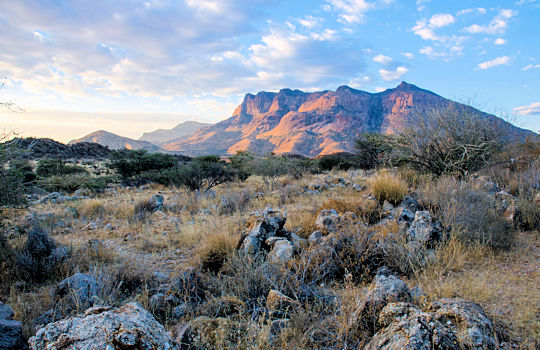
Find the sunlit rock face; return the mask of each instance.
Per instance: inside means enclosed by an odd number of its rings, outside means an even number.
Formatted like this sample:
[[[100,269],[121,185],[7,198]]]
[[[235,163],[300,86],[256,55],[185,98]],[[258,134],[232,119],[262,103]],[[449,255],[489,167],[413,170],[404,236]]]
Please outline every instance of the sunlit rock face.
[[[388,134],[398,133],[406,127],[411,127],[420,113],[429,109],[446,107],[450,104],[462,105],[411,84],[403,82],[395,88],[374,94],[343,86],[334,91],[324,91],[308,93],[299,90],[283,89],[277,93],[269,92],[260,92],[255,95],[247,94],[242,102],[235,110],[232,117],[214,125],[200,129],[191,137],[174,140],[161,146],[166,150],[192,155],[216,153],[224,155],[246,150],[258,153],[299,154],[312,157],[341,152],[354,152],[354,140],[361,134],[368,132]],[[484,113],[474,110],[480,114]]]

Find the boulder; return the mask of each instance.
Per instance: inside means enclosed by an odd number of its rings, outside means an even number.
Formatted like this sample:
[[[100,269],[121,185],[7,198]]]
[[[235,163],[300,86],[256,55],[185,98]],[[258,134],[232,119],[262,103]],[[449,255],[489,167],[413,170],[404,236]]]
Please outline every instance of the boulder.
[[[462,347],[466,349],[498,349],[499,347],[495,326],[491,320],[486,315],[481,307],[476,303],[456,298],[445,298],[431,304],[429,311],[433,313],[433,317],[440,322],[449,326],[454,330]]]
[[[153,211],[163,210],[164,199],[163,195],[160,193],[159,193],[152,196],[149,201],[153,208]]]
[[[374,335],[364,349],[369,350],[430,350],[434,349],[447,350],[455,350],[460,349],[456,336],[452,331],[426,313],[422,312],[414,306],[408,303],[398,302],[400,303],[390,303],[382,309],[379,318],[379,324],[384,327]]]
[[[407,231],[407,239],[410,241],[416,241],[427,245],[431,245],[440,240],[441,236],[441,229],[439,224],[434,221],[429,211],[416,211],[414,220]]]
[[[311,233],[308,239],[308,242],[313,245],[314,244],[318,244],[322,241],[323,233],[321,230],[318,230]]]
[[[273,237],[285,237],[286,233],[283,229],[286,219],[286,215],[278,211],[271,208],[267,208],[261,213],[254,213],[253,215],[256,219],[256,223],[253,228],[243,240],[241,246],[246,254],[255,254],[259,252],[267,239]]]
[[[11,350],[27,349],[27,345],[24,339],[22,331],[22,326],[21,322],[13,320],[14,314],[13,310],[9,306],[4,304],[0,302],[0,349]]]
[[[150,309],[154,314],[161,318],[165,318],[168,313],[172,313],[173,308],[181,304],[181,300],[175,296],[171,294],[161,293],[156,293],[150,297],[149,302]]]
[[[284,264],[291,260],[294,254],[295,249],[293,244],[287,240],[279,240],[274,244],[273,248],[268,255],[268,261],[275,264]]]
[[[364,299],[357,308],[354,314],[354,318],[358,324],[358,327],[373,333],[377,328],[377,321],[380,312],[388,303],[397,302],[410,302],[412,298],[408,286],[402,280],[395,276],[386,268],[381,268],[375,277]]]
[[[105,308],[88,314],[69,318],[52,323],[37,331],[36,335],[29,340],[31,349],[53,349],[74,350],[85,349],[89,350],[116,349],[150,349],[155,350],[178,349],[163,326],[156,321],[152,315],[137,303],[129,303],[122,307],[109,310]]]
[[[332,232],[336,230],[340,221],[340,217],[338,213],[335,209],[323,209],[318,215],[315,222],[316,227],[321,230],[328,232]]]
[[[93,305],[96,300],[99,299],[99,295],[102,288],[102,283],[98,282],[94,276],[87,274],[77,273],[61,281],[57,286],[54,292],[54,296],[57,301],[73,309],[80,308],[85,309]]]

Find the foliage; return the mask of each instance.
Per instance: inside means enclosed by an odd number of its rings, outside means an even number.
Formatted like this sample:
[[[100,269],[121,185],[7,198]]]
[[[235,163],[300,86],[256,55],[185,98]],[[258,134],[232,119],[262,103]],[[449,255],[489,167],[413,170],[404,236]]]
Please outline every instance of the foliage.
[[[97,177],[93,177],[86,175],[66,175],[64,176],[57,175],[39,179],[37,181],[37,185],[44,190],[50,192],[59,192],[72,193],[79,189],[87,189],[96,192],[102,192],[107,186],[107,185],[114,182],[114,178],[105,176]]]
[[[7,166],[12,163],[20,159],[21,153],[20,149],[17,146],[17,139],[13,139],[9,140],[9,135],[3,134],[0,137],[0,208],[5,207],[16,207],[25,204],[24,189],[24,172],[18,170]]]
[[[273,154],[270,154],[265,157],[259,158],[254,161],[253,171],[255,175],[261,176],[263,180],[266,185],[268,190],[274,190],[276,184],[279,177],[287,174],[289,170],[288,168],[289,162],[283,157],[277,156]]]
[[[377,168],[386,165],[391,165],[392,161],[392,150],[393,152],[392,142],[394,136],[371,133],[367,133],[360,136],[355,142],[355,147],[357,151],[356,166],[359,168],[367,170]]]
[[[320,171],[329,171],[334,169],[341,170],[347,170],[351,168],[357,168],[357,162],[353,154],[345,153],[334,153],[336,154],[324,155],[318,159],[318,166]]]
[[[141,174],[146,172],[159,171],[171,168],[178,164],[178,160],[174,156],[160,153],[149,153],[145,150],[122,150],[118,151],[114,151],[111,155],[111,161],[109,165],[110,168],[115,170],[125,181],[134,177],[140,177]]]
[[[239,151],[229,159],[230,163],[232,167],[235,171],[237,176],[240,181],[245,181],[252,173],[252,166],[254,158],[254,155],[249,152],[245,151]]]
[[[87,170],[82,166],[70,164],[66,164],[64,160],[58,159],[54,159],[47,158],[39,160],[36,170],[36,174],[40,177],[44,178],[54,176],[58,176],[76,174],[88,174]]]
[[[172,184],[176,186],[181,186],[193,192],[198,191],[208,192],[212,188],[223,183],[233,181],[235,176],[235,172],[231,165],[222,160],[216,155],[195,157],[188,165],[174,167],[169,169],[164,172],[164,178]]]

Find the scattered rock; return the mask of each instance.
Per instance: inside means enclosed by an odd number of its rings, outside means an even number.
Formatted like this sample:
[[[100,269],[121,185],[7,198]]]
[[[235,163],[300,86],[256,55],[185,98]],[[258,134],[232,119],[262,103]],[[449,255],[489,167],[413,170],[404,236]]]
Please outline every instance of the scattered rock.
[[[321,230],[317,230],[317,231],[312,232],[309,237],[308,240],[310,244],[318,244],[322,241],[323,233]]]
[[[99,283],[94,276],[81,273],[77,273],[60,282],[57,286],[54,292],[54,296],[57,302],[62,302],[62,304],[67,306],[71,309],[79,309],[83,308],[85,309],[93,305],[95,301],[99,299],[99,293],[102,288],[102,283]]]
[[[417,241],[423,244],[432,245],[441,238],[441,232],[440,225],[434,221],[429,211],[416,211],[414,220],[407,231],[407,239],[410,241]]]
[[[431,304],[429,311],[433,313],[433,317],[440,322],[452,328],[455,332],[462,348],[471,349],[498,349],[499,347],[494,324],[486,315],[481,307],[475,303],[461,299],[454,298],[452,299],[442,299]]]
[[[391,203],[386,200],[383,203],[382,208],[384,212],[389,212],[393,210],[394,208],[394,207]]]
[[[162,325],[157,322],[149,312],[145,310],[137,303],[129,303],[122,307],[86,316],[71,317],[48,325],[37,331],[36,335],[29,340],[31,349],[63,349],[67,350],[86,349],[90,350],[115,349],[150,349],[155,350],[178,349]]]
[[[180,299],[171,294],[159,293],[152,295],[149,300],[149,305],[154,314],[162,318],[165,318],[167,314],[171,312],[174,307],[180,305],[181,303]]]
[[[365,189],[365,187],[358,184],[354,183],[352,186],[353,189],[359,192],[360,192]]]
[[[340,217],[335,209],[323,209],[318,215],[316,219],[315,224],[318,229],[329,232],[332,232],[336,230],[340,221]]]
[[[153,211],[163,210],[164,199],[163,195],[160,193],[158,193],[151,197],[149,201],[153,208]]]
[[[351,223],[355,222],[358,218],[356,214],[352,212],[346,212],[340,216],[340,222],[346,222]]]
[[[255,254],[259,252],[267,239],[273,237],[286,237],[287,233],[283,229],[286,219],[286,215],[278,211],[271,208],[267,208],[261,213],[257,212],[252,214],[256,219],[256,224],[247,236],[242,241],[241,246],[246,254]]]
[[[0,302],[0,349],[12,350],[27,349],[27,345],[24,339],[22,332],[22,326],[21,322],[13,320],[14,314],[13,310],[9,306],[4,304]]]
[[[400,302],[389,304],[382,309],[378,321],[381,326],[385,327],[375,334],[364,349],[369,350],[399,350],[403,349],[414,350],[429,350],[433,349],[448,350],[455,350],[460,349],[457,339],[453,332],[442,324],[432,318],[429,314],[422,312],[414,306],[407,303]]]
[[[279,240],[274,244],[273,248],[268,255],[268,261],[275,264],[284,264],[291,260],[294,254],[295,249],[293,244],[287,240]]]

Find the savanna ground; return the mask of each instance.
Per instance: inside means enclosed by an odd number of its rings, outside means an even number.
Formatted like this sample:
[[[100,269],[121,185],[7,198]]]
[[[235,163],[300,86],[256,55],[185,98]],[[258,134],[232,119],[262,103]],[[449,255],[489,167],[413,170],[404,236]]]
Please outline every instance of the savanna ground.
[[[237,252],[237,245],[245,226],[249,226],[250,212],[270,207],[287,213],[286,229],[306,239],[315,229],[315,219],[320,209],[335,209],[341,213],[352,211],[381,237],[398,235],[399,224],[377,225],[378,221],[385,215],[382,205],[368,196],[381,193],[373,179],[379,174],[374,171],[348,170],[317,174],[306,174],[298,180],[288,175],[280,177],[274,190],[269,190],[260,177],[252,176],[243,182],[232,182],[219,185],[207,194],[195,195],[181,189],[156,185],[137,187],[116,186],[83,200],[34,205],[22,210],[7,210],[3,212],[9,243],[16,248],[24,244],[23,236],[19,232],[29,225],[27,217],[37,218],[40,229],[47,231],[58,244],[68,247],[71,256],[53,274],[37,282],[12,279],[3,284],[1,299],[16,311],[15,318],[23,322],[26,337],[35,333],[33,320],[55,306],[53,291],[59,280],[78,272],[92,273],[109,280],[108,292],[102,295],[101,304],[120,305],[129,300],[136,300],[155,313],[157,318],[169,329],[201,315],[212,317],[220,316],[242,324],[242,334],[231,338],[231,326],[223,326],[226,331],[213,330],[208,337],[217,348],[267,348],[269,327],[264,317],[254,318],[256,300],[265,300],[268,289],[273,288],[280,278],[267,278],[264,263],[242,261]],[[440,196],[441,187],[459,186],[458,181],[448,178],[437,179],[411,171],[395,170],[382,172],[401,182],[397,189],[396,205],[404,195],[413,194],[424,208],[431,209],[444,226],[452,229],[447,238],[435,248],[433,259],[420,267],[402,257],[395,258],[408,267],[402,269],[402,276],[411,288],[419,286],[423,292],[418,301],[422,307],[442,297],[459,297],[479,303],[511,340],[524,348],[537,348],[540,337],[540,236],[538,230],[511,228],[501,231],[496,248],[478,239],[468,239],[467,224],[458,229],[458,224],[444,221],[460,219],[436,210],[438,201],[450,200]],[[339,296],[341,301],[339,311],[334,309],[331,322],[315,301],[291,316],[292,326],[275,346],[293,348],[314,348],[313,333],[318,328],[334,333],[334,346],[343,348],[355,341],[343,340],[350,337],[347,323],[357,301],[361,299],[370,281],[361,277],[339,272],[331,280],[319,281],[319,286]],[[156,281],[180,274],[189,266],[199,271],[207,288],[205,297],[192,305],[178,320],[152,309],[149,300]],[[145,202],[158,192],[164,196],[164,209],[153,212],[145,209]],[[343,178],[347,186],[337,185],[315,191],[304,191],[311,184],[322,184]],[[302,251],[290,263],[296,266],[302,265]],[[235,310],[224,311],[215,305],[228,305]],[[486,217],[477,217],[472,220],[493,220]],[[83,311],[74,309],[65,313],[72,314]],[[379,183],[384,189],[393,183]],[[478,188],[471,179],[471,188]],[[355,266],[354,260],[346,266]],[[274,271],[283,272],[283,267]],[[495,230],[497,225],[488,226]]]

